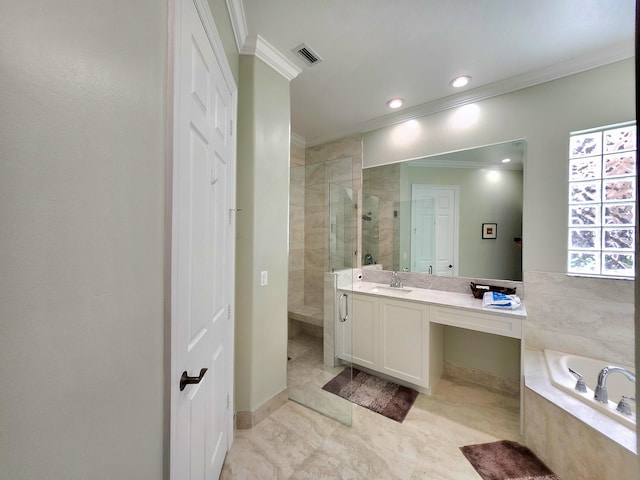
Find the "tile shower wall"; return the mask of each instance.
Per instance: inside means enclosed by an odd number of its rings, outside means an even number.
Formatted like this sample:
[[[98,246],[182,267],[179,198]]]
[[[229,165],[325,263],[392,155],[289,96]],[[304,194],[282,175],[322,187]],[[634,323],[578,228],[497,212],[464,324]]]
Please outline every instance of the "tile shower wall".
[[[305,200],[305,150],[303,146],[291,143],[290,156],[290,189],[289,232],[289,269],[288,292],[288,305],[304,305],[304,248]]]
[[[362,140],[360,135],[354,135],[329,143],[306,148],[305,155],[305,189],[304,212],[304,305],[323,308],[324,272],[328,271],[328,211],[329,207],[328,190],[328,181],[343,184],[347,181],[354,190],[358,205],[361,205]],[[332,162],[343,158],[351,158],[351,166],[348,171],[343,171],[342,162]],[[360,238],[356,238],[354,245],[360,244]],[[358,234],[360,230],[360,222],[358,218]],[[362,212],[359,208],[358,217]]]
[[[580,355],[588,356],[634,366],[634,281],[580,277],[575,277],[557,273],[526,272],[524,280],[527,291],[527,319],[523,325],[524,329],[525,347],[534,350],[550,349]]]
[[[363,172],[363,191],[376,192],[378,199],[379,218],[376,232],[369,232],[372,240],[377,242],[378,255],[374,258],[374,262],[382,265],[384,269],[389,270],[399,269],[399,248],[394,249],[394,245],[399,245],[400,238],[399,219],[395,213],[399,209],[400,195],[400,163],[365,170]],[[366,231],[363,225],[363,236]],[[363,242],[363,251],[366,243]],[[368,253],[364,250],[363,254]]]

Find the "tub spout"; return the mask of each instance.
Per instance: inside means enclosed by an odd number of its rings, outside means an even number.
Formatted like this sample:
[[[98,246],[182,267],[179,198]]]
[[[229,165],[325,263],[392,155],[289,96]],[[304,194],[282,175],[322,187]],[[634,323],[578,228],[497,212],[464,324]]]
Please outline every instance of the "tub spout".
[[[621,373],[626,376],[629,380],[635,382],[636,378],[634,374],[626,369],[621,367],[615,366],[608,366],[603,368],[600,372],[598,376],[598,380],[596,388],[594,394],[594,399],[600,402],[604,403],[608,403],[608,396],[606,388],[606,381],[609,374],[613,372],[617,372]]]

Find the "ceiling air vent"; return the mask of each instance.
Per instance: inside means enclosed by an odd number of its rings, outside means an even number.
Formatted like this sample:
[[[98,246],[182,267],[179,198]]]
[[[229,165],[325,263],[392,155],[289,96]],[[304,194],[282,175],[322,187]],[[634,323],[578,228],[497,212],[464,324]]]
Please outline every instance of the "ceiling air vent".
[[[323,59],[317,54],[307,45],[304,43],[291,50],[296,53],[301,57],[302,57],[307,64],[312,66],[313,65],[320,63]]]

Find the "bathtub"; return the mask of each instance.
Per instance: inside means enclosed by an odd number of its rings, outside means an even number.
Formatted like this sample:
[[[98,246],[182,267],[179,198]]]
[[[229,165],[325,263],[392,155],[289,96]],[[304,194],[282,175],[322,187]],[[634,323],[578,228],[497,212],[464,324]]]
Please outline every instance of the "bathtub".
[[[598,375],[602,368],[609,365],[616,365],[626,368],[635,374],[635,369],[629,366],[550,350],[544,350],[544,356],[551,383],[557,388],[580,400],[590,407],[604,413],[624,426],[636,430],[636,403],[631,400],[632,416],[624,415],[616,410],[618,401],[624,396],[635,398],[635,383],[628,380],[625,376],[615,372],[608,375],[606,384],[609,400],[607,404],[594,400],[594,390],[597,384]],[[569,367],[583,375],[588,391],[584,393],[575,390],[577,378],[569,372]]]

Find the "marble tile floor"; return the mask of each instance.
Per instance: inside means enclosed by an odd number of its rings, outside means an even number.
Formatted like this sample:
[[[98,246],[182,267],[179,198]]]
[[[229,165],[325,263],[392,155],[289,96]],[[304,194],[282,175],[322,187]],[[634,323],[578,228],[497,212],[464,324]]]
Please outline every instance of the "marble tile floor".
[[[226,458],[221,479],[267,480],[272,479],[364,479],[368,480],[403,479],[464,480],[481,478],[459,451],[459,446],[505,439],[523,442],[519,432],[519,399],[481,387],[443,377],[431,396],[420,394],[402,425],[354,404],[347,405],[352,427],[346,425],[293,401],[288,402],[252,429],[236,431],[233,445]],[[320,387],[342,369],[326,369],[322,364],[320,340],[300,334],[289,343],[290,368],[296,376],[288,380],[302,391],[307,387],[306,399],[319,400],[319,396],[308,391]],[[316,373],[305,377],[314,361]],[[291,364],[297,358],[302,365]]]

